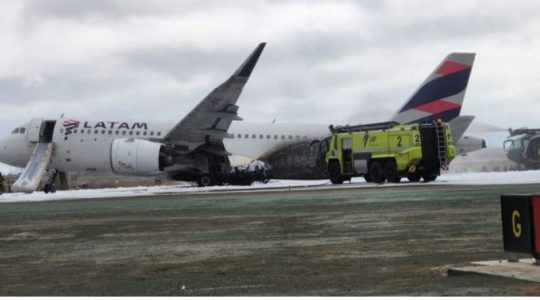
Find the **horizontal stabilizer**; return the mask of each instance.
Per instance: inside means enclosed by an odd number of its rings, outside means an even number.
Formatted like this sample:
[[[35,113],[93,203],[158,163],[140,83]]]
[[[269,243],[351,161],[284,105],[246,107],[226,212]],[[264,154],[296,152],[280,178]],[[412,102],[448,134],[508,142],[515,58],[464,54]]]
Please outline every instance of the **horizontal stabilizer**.
[[[27,164],[22,173],[14,184],[12,185],[11,190],[14,192],[21,192],[30,193],[34,192],[37,188],[49,164],[51,157],[52,153],[53,145],[52,143],[37,143],[30,159]]]
[[[450,126],[452,133],[454,144],[457,144],[457,142],[463,135],[466,130],[470,125],[472,122],[474,118],[474,116],[458,116],[448,122]]]

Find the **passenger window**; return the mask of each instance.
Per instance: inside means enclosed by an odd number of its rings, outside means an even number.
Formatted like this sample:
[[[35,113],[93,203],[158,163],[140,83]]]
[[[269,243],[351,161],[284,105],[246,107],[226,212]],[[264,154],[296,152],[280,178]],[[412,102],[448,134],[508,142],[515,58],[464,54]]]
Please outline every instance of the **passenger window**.
[[[78,131],[77,129],[74,129],[73,132],[74,133],[76,134]]]
[[[286,138],[285,135],[282,135],[281,138],[283,140]]]
[[[252,136],[253,139],[256,139],[256,135],[254,133]]]
[[[158,131],[157,134],[157,136],[160,136],[161,134],[162,133]]]
[[[94,134],[98,134],[99,132],[99,130],[95,130],[94,133]]]
[[[293,138],[292,134],[291,136],[290,134],[288,138],[290,139],[288,140],[290,140],[294,139]]]
[[[139,136],[140,134],[139,130],[138,132],[137,130],[136,135]]]
[[[80,133],[83,134],[84,134],[85,130],[84,132],[84,129],[81,129]]]
[[[146,136],[147,134],[147,132],[145,130],[143,133],[143,136]]]
[[[116,129],[115,134],[118,135],[119,133],[118,129],[117,131]]]
[[[269,134],[265,137],[268,139],[271,139],[271,136]]]
[[[108,133],[110,135],[112,135],[112,130],[109,130]]]
[[[122,131],[122,135],[126,135],[126,131]]]
[[[152,130],[150,133],[150,136],[153,136],[154,134],[154,132]]]
[[[240,134],[238,134],[237,137],[240,138],[243,136]]]
[[[274,139],[278,139],[278,135],[274,135]]]
[[[298,135],[296,135],[296,139],[299,140],[300,138],[300,136]]]
[[[246,139],[249,138],[249,134],[245,134],[245,137]]]
[[[106,131],[107,130],[102,130],[101,134],[102,133],[104,136],[106,132]]]
[[[129,131],[129,135],[133,135],[133,131]]]
[[[261,139],[265,138],[264,137],[264,135],[260,134],[259,137]]]

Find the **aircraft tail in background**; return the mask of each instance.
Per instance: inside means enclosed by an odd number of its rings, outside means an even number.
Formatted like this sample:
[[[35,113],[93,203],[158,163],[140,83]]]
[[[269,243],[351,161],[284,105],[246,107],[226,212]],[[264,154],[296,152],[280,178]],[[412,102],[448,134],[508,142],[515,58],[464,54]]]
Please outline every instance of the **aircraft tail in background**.
[[[475,53],[450,53],[429,76],[398,111],[392,120],[403,124],[429,121],[439,119],[447,122],[459,116],[475,57]]]

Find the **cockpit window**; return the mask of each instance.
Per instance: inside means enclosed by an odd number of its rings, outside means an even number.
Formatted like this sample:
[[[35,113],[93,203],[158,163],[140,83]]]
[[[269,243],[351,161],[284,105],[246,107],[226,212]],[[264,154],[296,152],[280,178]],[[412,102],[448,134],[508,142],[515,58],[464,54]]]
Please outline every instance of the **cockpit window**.
[[[24,127],[19,127],[15,129],[10,133],[13,134],[24,134],[26,132],[26,128]]]
[[[514,147],[514,142],[511,140],[506,140],[503,144],[503,149],[508,152],[508,151],[513,149]]]
[[[521,137],[513,137],[515,138],[507,139],[503,144],[503,149],[508,152],[508,151],[518,149],[522,149],[526,147],[529,141],[527,140],[525,140]]]

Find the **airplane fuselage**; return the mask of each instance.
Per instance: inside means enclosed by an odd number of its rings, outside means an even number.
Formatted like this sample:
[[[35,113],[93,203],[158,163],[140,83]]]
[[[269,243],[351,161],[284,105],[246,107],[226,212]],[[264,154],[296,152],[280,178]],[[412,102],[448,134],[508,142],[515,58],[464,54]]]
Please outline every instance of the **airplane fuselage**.
[[[107,173],[113,172],[111,156],[114,141],[121,139],[133,139],[161,143],[164,135],[172,129],[176,122],[142,121],[112,121],[61,119],[56,121],[50,141],[55,145],[48,168],[66,172],[84,172]],[[232,137],[223,140],[225,150],[231,154],[229,158],[233,166],[247,164],[266,155],[270,154],[276,149],[293,142],[317,140],[329,134],[328,125],[308,124],[272,124],[266,123],[232,122],[229,132]],[[16,129],[25,128],[23,133],[13,133],[5,139],[0,142],[0,160],[10,165],[23,168],[30,159],[38,137],[32,137],[31,122]]]

